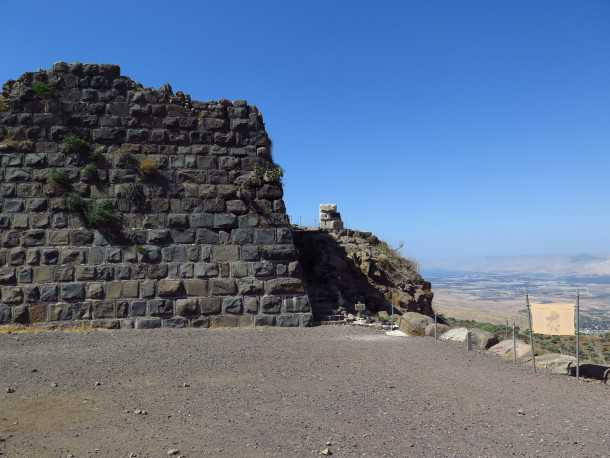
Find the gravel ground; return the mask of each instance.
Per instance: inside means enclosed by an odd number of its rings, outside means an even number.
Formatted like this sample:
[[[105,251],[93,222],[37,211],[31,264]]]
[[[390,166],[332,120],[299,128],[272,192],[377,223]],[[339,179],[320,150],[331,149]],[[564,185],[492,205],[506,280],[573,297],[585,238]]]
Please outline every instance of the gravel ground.
[[[532,373],[495,358],[425,338],[385,336],[381,331],[343,326],[327,326],[307,329],[261,329],[98,331],[80,334],[56,332],[0,336],[0,455],[11,457],[162,457],[175,448],[182,456],[311,457],[328,448],[334,456],[610,456],[610,389],[599,383],[577,384],[573,378]]]

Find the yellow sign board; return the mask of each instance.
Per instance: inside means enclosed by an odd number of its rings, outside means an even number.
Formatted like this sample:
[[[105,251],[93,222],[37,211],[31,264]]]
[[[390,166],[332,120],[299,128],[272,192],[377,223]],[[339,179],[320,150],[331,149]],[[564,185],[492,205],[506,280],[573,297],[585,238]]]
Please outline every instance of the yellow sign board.
[[[539,304],[533,303],[530,307],[532,319],[532,329],[534,333],[549,335],[575,335],[575,327],[574,323],[575,313],[575,308],[574,304],[564,303],[551,303]]]

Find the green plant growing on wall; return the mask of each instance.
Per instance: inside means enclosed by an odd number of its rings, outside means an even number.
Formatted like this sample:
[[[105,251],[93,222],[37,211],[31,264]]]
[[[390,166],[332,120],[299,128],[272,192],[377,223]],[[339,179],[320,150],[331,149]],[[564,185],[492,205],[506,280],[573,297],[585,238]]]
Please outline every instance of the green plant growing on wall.
[[[96,165],[92,163],[90,163],[85,166],[82,170],[82,176],[85,182],[92,182],[97,181],[99,177],[98,174],[98,170]]]
[[[68,154],[88,155],[89,151],[89,144],[84,140],[76,136],[71,135],[65,138],[63,142],[64,146],[64,152]]]
[[[116,226],[119,221],[119,219],[115,212],[112,202],[108,201],[96,202],[89,202],[85,215],[84,213],[85,219],[88,225],[98,228],[105,229],[109,227]]]
[[[8,99],[3,96],[0,95],[0,112],[4,112],[9,111],[10,108]]]
[[[84,213],[87,208],[87,203],[79,194],[75,193],[71,193],[66,196],[65,201],[65,205],[67,210],[73,212],[77,212]]]
[[[274,184],[282,184],[283,171],[281,167],[277,166],[268,167],[264,167],[260,165],[256,165],[254,172],[254,176],[257,181],[262,182]]]
[[[159,168],[157,162],[151,159],[144,159],[139,163],[138,170],[139,175],[141,176],[143,180],[151,180],[159,175]]]
[[[67,210],[73,212],[81,214],[85,222],[88,226],[95,227],[103,232],[109,229],[115,228],[120,221],[120,219],[116,213],[113,205],[111,201],[100,201],[102,202],[92,201],[88,202],[76,193],[70,193],[65,200]]]
[[[47,183],[53,187],[57,190],[65,190],[71,188],[71,183],[66,173],[62,170],[52,169],[54,170],[49,171],[47,177]]]
[[[42,97],[50,97],[52,96],[54,92],[52,87],[51,87],[46,83],[38,81],[37,81],[32,84],[32,89],[37,96]]]

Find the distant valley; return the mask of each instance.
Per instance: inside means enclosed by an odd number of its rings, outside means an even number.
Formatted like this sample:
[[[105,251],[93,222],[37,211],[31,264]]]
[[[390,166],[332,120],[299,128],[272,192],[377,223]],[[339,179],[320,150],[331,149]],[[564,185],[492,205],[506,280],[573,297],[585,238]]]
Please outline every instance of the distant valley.
[[[515,321],[522,326],[526,325],[525,294],[527,290],[531,302],[575,302],[577,288],[580,292],[581,316],[581,329],[585,332],[610,332],[610,270],[606,271],[606,266],[610,267],[610,261],[606,258],[583,255],[576,257],[537,257],[491,258],[463,263],[463,269],[433,268],[423,270],[424,277],[432,283],[434,294],[434,308],[440,313],[460,319],[483,321],[499,324]]]

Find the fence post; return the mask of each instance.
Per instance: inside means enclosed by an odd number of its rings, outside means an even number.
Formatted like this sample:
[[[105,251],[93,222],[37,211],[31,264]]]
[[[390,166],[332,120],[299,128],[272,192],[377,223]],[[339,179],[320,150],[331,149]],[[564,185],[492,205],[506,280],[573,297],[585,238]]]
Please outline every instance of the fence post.
[[[437,342],[437,314],[435,311],[434,316],[434,338],[436,344]]]
[[[577,383],[579,380],[579,375],[580,371],[579,370],[580,361],[579,340],[579,333],[580,335],[579,328],[579,290],[577,289],[576,312],[576,333],[575,337],[576,351],[576,377]]]
[[[512,328],[512,333],[513,353],[513,362],[515,365],[517,360],[516,349],[516,336],[515,321],[513,321]]]
[[[471,338],[470,340],[471,334],[469,330],[468,329],[466,336],[466,351],[471,351]]]
[[[533,367],[534,373],[538,372],[537,371],[536,368],[536,364],[534,348],[534,341],[532,325],[532,318],[530,306],[528,293],[526,293],[526,304],[528,313],[529,327],[530,344],[531,348]]]

